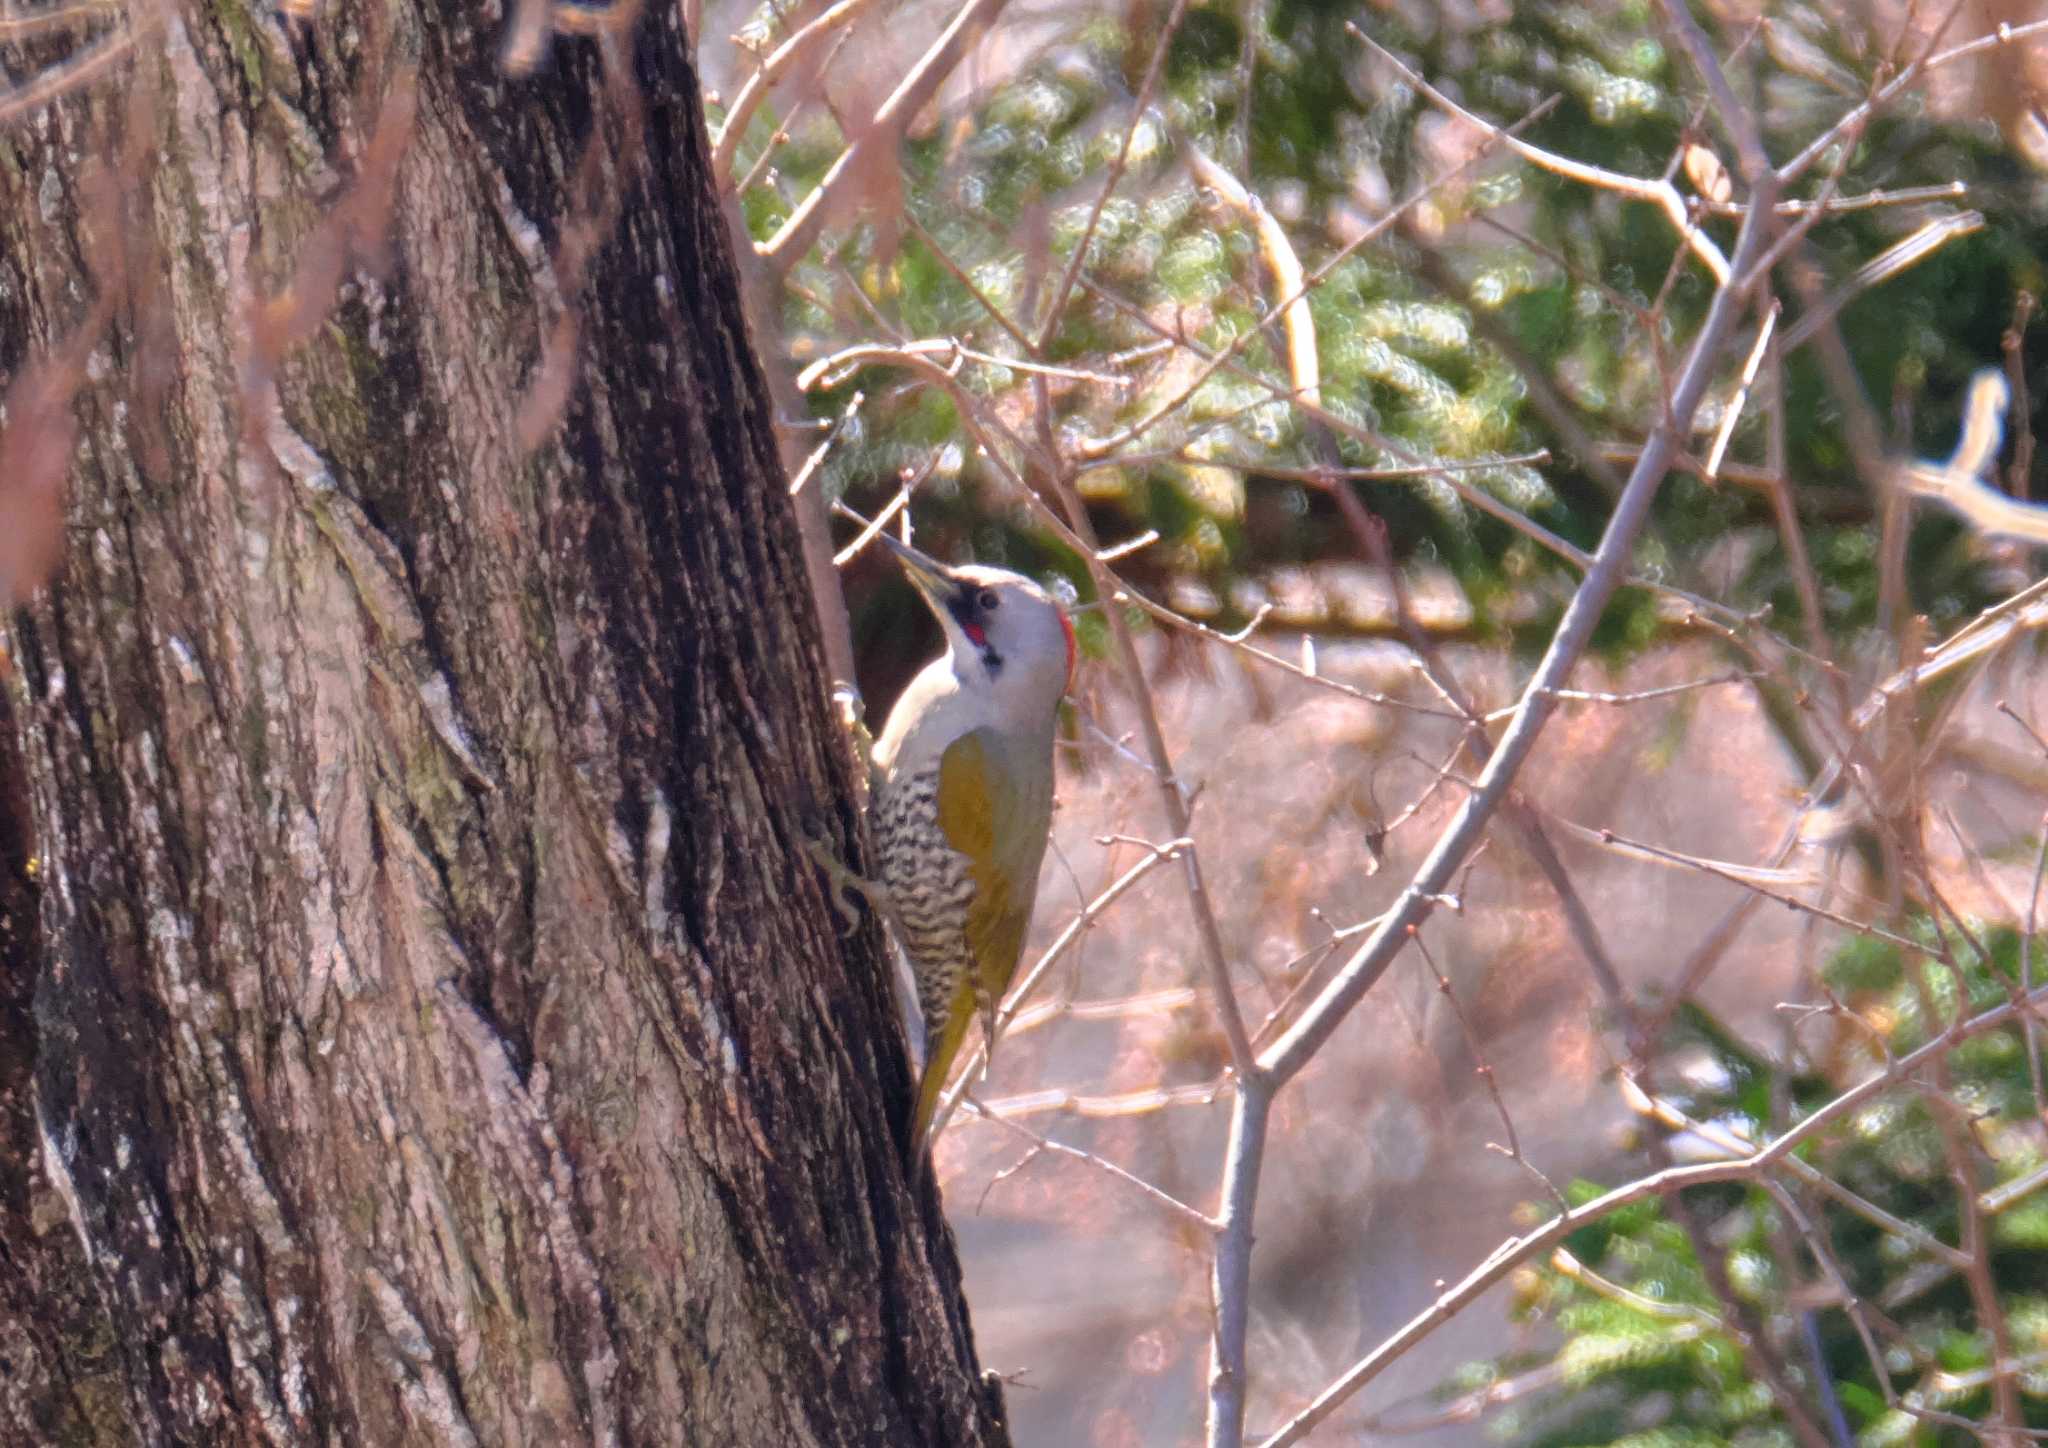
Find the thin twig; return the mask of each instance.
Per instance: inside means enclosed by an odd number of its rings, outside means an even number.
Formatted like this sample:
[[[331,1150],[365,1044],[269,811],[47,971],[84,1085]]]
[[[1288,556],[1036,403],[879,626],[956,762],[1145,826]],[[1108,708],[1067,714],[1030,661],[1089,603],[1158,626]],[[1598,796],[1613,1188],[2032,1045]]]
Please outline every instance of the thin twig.
[[[1774,299],[1766,309],[1755,341],[1739,377],[1737,389],[1727,405],[1704,464],[1706,475],[1710,481],[1716,477],[1771,338],[1780,310],[1779,304]]]
[[[906,509],[917,488],[928,479],[936,466],[936,453],[913,475],[904,481],[898,491],[884,507],[862,525],[854,539],[834,553],[832,561],[835,568],[843,568],[869,546],[888,524]],[[858,519],[858,515],[835,500],[834,511],[849,518]]]
[[[1692,692],[1734,684],[1756,681],[1765,676],[1754,670],[1731,670],[1721,674],[1679,683],[1626,692],[1616,692],[1567,689],[1552,690],[1551,697],[1560,701],[1617,706],[1665,699]],[[1483,721],[1490,724],[1511,717],[1517,706],[1509,705],[1489,712],[1482,716]]]
[[[756,246],[757,253],[777,272],[787,272],[811,247],[834,210],[841,191],[861,177],[875,150],[897,146],[910,124],[960,62],[972,45],[1001,12],[1007,0],[965,0],[941,34],[879,107],[867,127],[854,136],[817,185],[801,201],[771,239]]]
[[[1418,960],[1433,979],[1439,994],[1448,1004],[1468,1052],[1475,1062],[1474,1070],[1485,1086],[1507,1138],[1505,1146],[1489,1143],[1489,1147],[1520,1165],[1537,1180],[1562,1211],[1570,1211],[1570,1202],[1545,1173],[1526,1157],[1493,1068],[1485,1059],[1479,1038],[1449,978],[1437,964],[1418,934],[1414,943]]]
[[[1924,72],[1990,49],[2023,42],[2048,30],[2048,19],[2017,25],[2000,25],[1996,31],[1937,53],[1932,48],[1962,5],[1953,6],[1920,55],[1889,82],[1880,87],[1812,141],[1777,171],[1781,185],[1789,186],[1817,160],[1851,132],[1859,130],[1891,100],[1917,81]]]
[[[1646,1043],[1634,1009],[1617,968],[1600,935],[1596,922],[1533,810],[1519,799],[1512,799],[1507,807],[1523,846],[1557,896],[1566,921],[1567,928],[1606,1000],[1607,1007],[1623,1034],[1632,1055],[1639,1060],[1646,1054]]]
[[[1750,109],[1737,100],[1708,39],[1682,0],[1662,0],[1660,7],[1666,21],[1704,81],[1714,109],[1736,146],[1738,170],[1746,184],[1754,188],[1772,170],[1756,120]]]
[[[1116,1164],[1092,1153],[1046,1138],[1012,1119],[989,1112],[976,1111],[978,1115],[1033,1144],[1034,1152],[1056,1155],[1081,1162],[1132,1188],[1177,1219],[1191,1225],[1206,1236],[1215,1232],[1216,1223],[1191,1206]]]
[[[1827,1276],[1839,1299],[1839,1305],[1850,1320],[1862,1344],[1874,1378],[1890,1404],[1898,1402],[1890,1371],[1860,1302],[1823,1235],[1803,1211],[1789,1189],[1766,1177],[1761,1184],[1792,1223]],[[1840,1400],[1831,1382],[1824,1382],[1825,1396],[1830,1413],[1830,1430],[1842,1448],[1850,1448],[1855,1439],[1846,1430]],[[1825,1358],[1816,1351],[1814,1369],[1817,1374],[1826,1374]]]
[[[2021,944],[2021,989],[2031,995],[2033,984],[2034,945],[2039,925],[2039,910],[2043,889],[2044,873],[2048,873],[2048,813],[2044,813],[2039,827],[2041,836],[2035,859]],[[2025,1026],[2031,1080],[2038,1117],[2044,1126],[2048,1126],[2048,1095],[2044,1095],[2039,1047],[2037,1018],[2030,1013]]]
[[[1829,196],[1824,198],[1780,200],[1775,209],[1780,216],[1799,217],[1817,212],[1832,216],[1885,207],[1926,205],[1931,202],[1961,200],[1970,195],[1970,187],[1960,179],[1932,185],[1873,191],[1849,196]],[[1749,202],[1736,200],[1718,201],[1708,200],[1710,214],[1738,219],[1748,208]]]
[[[1177,776],[1129,625],[1120,610],[1111,608],[1104,611],[1115,653],[1135,707],[1170,831],[1177,837],[1191,837],[1191,817],[1188,799]],[[1216,1009],[1234,1067],[1242,1074],[1256,1069],[1256,1061],[1231,984],[1227,958],[1195,850],[1191,847],[1181,852],[1181,863],[1206,971],[1217,994]],[[1062,472],[1053,481],[1075,537],[1079,539],[1099,596],[1110,597],[1120,590],[1120,583],[1097,557],[1102,549],[1071,478]],[[1041,392],[1038,411],[1042,426],[1050,430],[1050,408]],[[1034,385],[1043,390],[1043,377],[1034,379]]]
[[[1966,211],[1929,220],[1905,238],[1885,249],[1807,309],[1795,324],[1788,328],[1783,345],[1788,352],[1802,346],[1817,330],[1862,293],[1919,264],[1950,242],[1972,234],[1984,227],[1985,218],[1982,212]]]
[[[1175,0],[1161,26],[1153,53],[1132,103],[1130,120],[1124,129],[1119,147],[1092,205],[1070,261],[1048,300],[1035,351],[1042,354],[1049,348],[1087,260],[1103,214],[1127,168],[1135,139],[1155,96],[1174,39],[1183,22],[1190,0]]]
[[[722,189],[730,180],[735,154],[754,115],[772,87],[832,32],[851,25],[874,0],[840,0],[800,28],[761,62],[732,101],[713,146],[712,165],[714,180]]]
[[[1498,141],[1532,164],[1562,177],[1653,204],[1667,217],[1686,249],[1690,250],[1720,286],[1730,280],[1730,264],[1713,240],[1698,228],[1689,211],[1687,201],[1668,179],[1648,180],[1563,157],[1520,139],[1456,103],[1350,21],[1345,28],[1435,105],[1489,137]]]
[[[2014,427],[2014,452],[2006,471],[2009,492],[2017,499],[2031,499],[2031,466],[2034,447],[2033,431],[2030,422],[2032,411],[2024,354],[2025,334],[2037,303],[2034,294],[2023,290],[2016,297],[2011,321],[2000,342],[2007,361],[2007,380],[2012,402],[2012,416],[2019,421]]]

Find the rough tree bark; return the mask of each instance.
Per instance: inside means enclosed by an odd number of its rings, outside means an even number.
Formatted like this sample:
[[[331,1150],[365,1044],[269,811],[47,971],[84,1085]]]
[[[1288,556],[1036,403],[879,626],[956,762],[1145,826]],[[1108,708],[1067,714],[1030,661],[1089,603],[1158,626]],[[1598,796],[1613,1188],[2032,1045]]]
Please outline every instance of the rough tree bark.
[[[748,351],[677,6],[652,6],[623,38],[561,37],[530,79],[497,63],[509,18],[487,3],[316,5],[286,15],[266,0],[138,6],[127,68],[0,131],[0,370],[9,380],[75,330],[127,255],[118,306],[83,375],[64,563],[15,623],[0,788],[0,1441],[108,1443],[1001,1443],[1001,1397],[979,1380],[952,1248],[930,1185],[906,1184],[897,1134],[910,1083],[873,926],[844,941],[801,843],[814,830],[853,851],[848,763],[823,703],[817,633],[757,368]],[[129,229],[110,238],[89,175],[127,128],[146,132],[120,177]],[[14,76],[48,57],[0,51]]]

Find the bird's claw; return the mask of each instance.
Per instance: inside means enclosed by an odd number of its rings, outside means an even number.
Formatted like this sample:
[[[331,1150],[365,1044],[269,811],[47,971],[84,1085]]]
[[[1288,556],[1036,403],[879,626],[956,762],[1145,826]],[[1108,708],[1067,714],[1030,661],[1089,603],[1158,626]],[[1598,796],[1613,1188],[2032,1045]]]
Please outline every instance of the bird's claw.
[[[830,881],[829,897],[842,926],[840,933],[842,937],[851,935],[859,928],[860,918],[852,902],[852,895],[859,894],[871,908],[880,910],[879,887],[848,869],[824,839],[814,836],[806,838],[806,850]]]

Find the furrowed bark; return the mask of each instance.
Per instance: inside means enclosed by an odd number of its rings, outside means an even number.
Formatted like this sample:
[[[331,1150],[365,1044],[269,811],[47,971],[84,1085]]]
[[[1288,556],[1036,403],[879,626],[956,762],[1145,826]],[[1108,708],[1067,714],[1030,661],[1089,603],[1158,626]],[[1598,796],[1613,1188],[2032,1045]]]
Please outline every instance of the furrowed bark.
[[[502,18],[477,5],[320,6],[310,23],[229,0],[164,10],[122,78],[0,133],[0,366],[11,376],[70,333],[109,274],[86,174],[128,123],[150,126],[143,174],[122,175],[132,227],[125,294],[80,392],[64,565],[16,624],[0,844],[0,1348],[28,1365],[0,1394],[0,1431],[85,1443],[1004,1443],[1000,1400],[979,1378],[952,1246],[929,1183],[913,1188],[897,1166],[910,1086],[877,931],[843,940],[802,842],[813,832],[856,855],[849,762],[825,707],[816,623],[708,166],[698,97],[675,7],[652,7],[628,36],[558,40],[534,77],[499,69]],[[386,205],[375,205],[380,124],[410,116]],[[547,369],[567,361],[556,418]],[[607,91],[605,44],[628,82]]]

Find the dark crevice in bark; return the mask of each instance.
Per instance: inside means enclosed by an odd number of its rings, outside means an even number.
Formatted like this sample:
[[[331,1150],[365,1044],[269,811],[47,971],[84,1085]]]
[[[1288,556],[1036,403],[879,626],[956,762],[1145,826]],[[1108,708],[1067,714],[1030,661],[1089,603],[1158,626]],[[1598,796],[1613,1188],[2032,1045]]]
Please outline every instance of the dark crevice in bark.
[[[37,922],[41,889],[24,761],[15,739],[15,712],[9,691],[0,688],[0,1438],[50,1442],[90,1438],[108,1423],[108,1398],[119,1389],[108,1359],[114,1347],[109,1318],[92,1293],[82,1253],[59,1198],[39,1168],[39,1138],[32,1071],[42,1048],[34,1010],[35,985],[43,964],[43,947]]]

